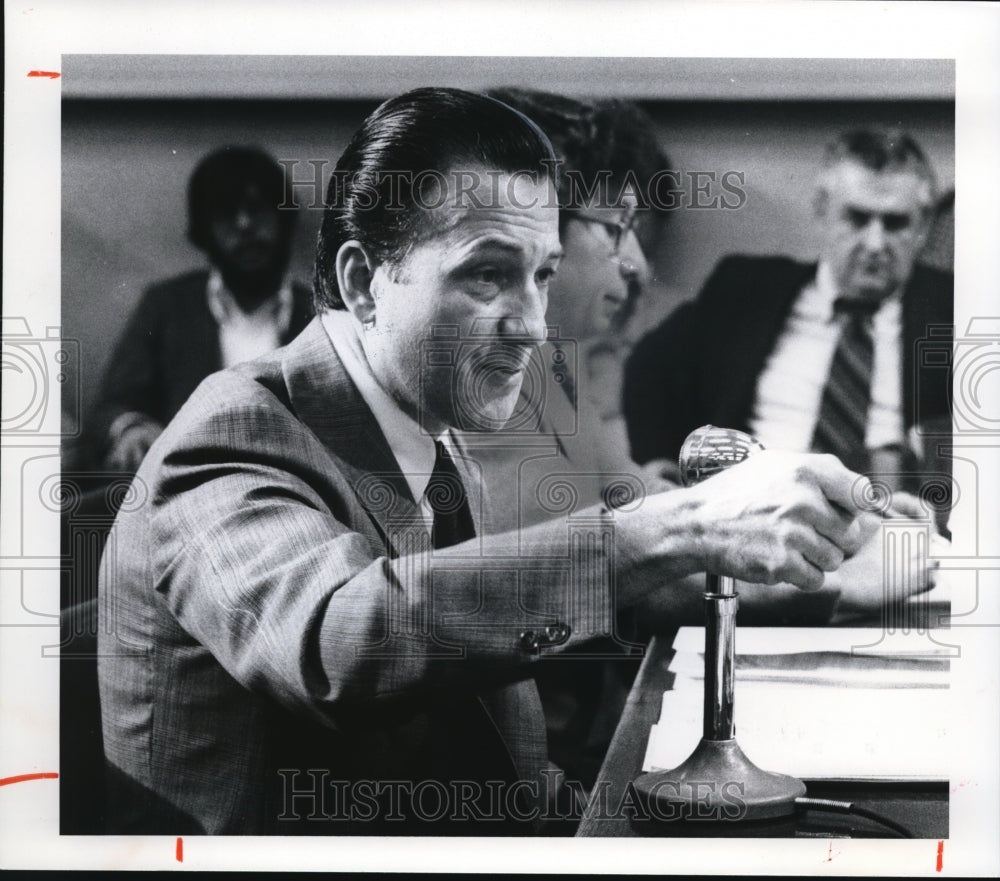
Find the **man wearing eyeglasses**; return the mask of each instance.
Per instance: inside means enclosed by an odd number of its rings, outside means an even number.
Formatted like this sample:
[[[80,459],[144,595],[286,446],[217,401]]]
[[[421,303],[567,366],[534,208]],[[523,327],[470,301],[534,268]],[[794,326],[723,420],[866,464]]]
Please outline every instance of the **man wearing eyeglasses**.
[[[783,257],[728,257],[719,264],[696,301],[681,306],[638,344],[627,363],[624,404],[632,455],[639,463],[674,458],[688,431],[707,422],[752,431],[767,448],[835,453],[846,465],[863,472],[881,471],[905,488],[908,482],[898,473],[913,469],[909,454],[915,424],[951,422],[947,380],[915,361],[918,341],[937,331],[947,333],[953,319],[953,275],[915,265],[931,219],[935,187],[933,171],[916,141],[902,132],[852,131],[829,144],[813,201],[821,243],[818,263],[809,265]]]
[[[537,352],[513,417],[501,432],[466,437],[471,452],[483,469],[491,529],[502,533],[580,512],[588,505],[604,502],[610,506],[668,486],[656,476],[647,477],[629,459],[619,412],[621,366],[628,341],[627,326],[651,274],[640,238],[659,220],[650,209],[640,209],[634,186],[644,187],[653,175],[669,167],[649,118],[635,105],[621,101],[588,102],[531,90],[503,89],[491,94],[536,121],[552,142],[560,162],[559,232],[563,253],[559,271],[551,283],[545,319],[549,339]],[[572,780],[591,786],[616,725],[635,668],[618,637],[631,623],[607,619],[577,653],[550,660],[536,676],[545,712],[550,759]]]
[[[585,341],[621,332],[632,311],[639,292],[648,281],[649,269],[645,256],[633,231],[637,215],[635,194],[627,189],[617,204],[602,204],[597,200],[586,208],[568,208],[563,210],[561,237],[565,251],[566,271],[560,281],[560,287],[579,295],[553,296],[547,320],[559,327],[564,336]]]
[[[859,478],[828,457],[761,454],[697,487],[646,497],[639,505],[590,506],[539,526],[493,535],[481,511],[487,493],[456,432],[473,412],[487,432],[514,417],[533,351],[545,337],[545,306],[561,258],[551,144],[536,124],[497,101],[456,89],[418,89],[382,103],[354,134],[331,175],[315,261],[318,317],[286,348],[214,375],[201,385],[145,456],[135,485],[148,488],[144,501],[120,513],[101,565],[98,668],[107,774],[108,831],[117,834],[521,834],[540,830],[548,789],[546,732],[534,676],[553,654],[583,643],[615,613],[661,585],[703,568],[742,578],[762,574],[813,589],[875,528],[875,518],[852,494]],[[418,181],[444,179],[443,200],[430,209]]]
[[[490,94],[537,122],[553,143],[560,162],[559,232],[564,254],[551,288],[545,317],[549,341],[539,349],[534,362],[533,382],[524,383],[521,406],[505,430],[486,438],[471,438],[473,447],[482,451],[482,461],[498,475],[493,511],[497,530],[512,529],[551,519],[554,512],[544,496],[556,487],[557,474],[566,473],[579,507],[602,500],[609,489],[627,484],[634,491],[664,489],[664,482],[639,470],[629,458],[619,409],[621,367],[627,347],[628,323],[651,276],[642,241],[663,217],[641,203],[634,187],[641,187],[669,165],[650,120],[636,105],[618,100],[588,102],[533,90],[501,89]],[[511,467],[519,478],[510,481]]]

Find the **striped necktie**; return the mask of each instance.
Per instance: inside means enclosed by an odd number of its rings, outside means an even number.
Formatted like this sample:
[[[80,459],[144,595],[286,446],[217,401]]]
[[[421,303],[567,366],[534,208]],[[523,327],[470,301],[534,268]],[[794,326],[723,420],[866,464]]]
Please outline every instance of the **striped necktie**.
[[[871,318],[878,304],[841,298],[836,301],[835,310],[841,320],[841,331],[822,398],[811,447],[814,452],[833,453],[850,469],[860,472],[868,471],[870,462],[865,443],[868,413],[871,396],[871,383],[874,349],[871,328]]]
[[[435,443],[436,454],[434,467],[425,492],[427,501],[434,513],[433,521],[432,544],[434,548],[444,548],[474,538],[476,533],[465,488],[454,462],[442,442],[438,439]]]

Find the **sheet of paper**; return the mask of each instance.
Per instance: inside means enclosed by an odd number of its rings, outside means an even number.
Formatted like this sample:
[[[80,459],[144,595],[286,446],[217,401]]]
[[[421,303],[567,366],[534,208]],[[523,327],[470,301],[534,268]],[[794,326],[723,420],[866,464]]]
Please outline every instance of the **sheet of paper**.
[[[751,657],[737,673],[735,688],[736,737],[747,756],[760,767],[808,779],[899,780],[947,780],[947,740],[950,709],[947,662],[930,654],[925,661],[909,659],[902,664],[890,658],[860,656],[852,663],[851,645],[871,645],[879,631],[863,630],[744,628],[737,633],[737,655]],[[643,770],[662,770],[678,766],[692,752],[702,734],[704,631],[699,628],[683,628],[675,642],[676,655],[670,667],[678,674],[673,689],[664,693],[660,722],[652,727]]]
[[[876,627],[849,628],[739,627],[736,633],[736,653],[749,655],[831,651],[862,655],[901,657],[914,657],[929,656],[943,658],[953,657],[953,649],[946,631],[902,632],[888,632]],[[672,645],[678,654],[683,652],[700,653],[704,651],[704,627],[681,627]]]

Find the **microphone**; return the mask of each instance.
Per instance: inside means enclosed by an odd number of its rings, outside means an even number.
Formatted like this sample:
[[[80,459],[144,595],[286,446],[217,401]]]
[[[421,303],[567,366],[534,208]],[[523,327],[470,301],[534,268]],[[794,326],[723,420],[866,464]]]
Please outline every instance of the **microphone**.
[[[744,755],[735,738],[734,703],[735,623],[738,600],[733,577],[706,573],[705,677],[702,739],[691,756],[675,769],[642,774],[634,783],[636,793],[655,805],[654,816],[728,820],[751,820],[778,817],[793,813],[795,799],[805,795],[805,784],[793,777],[761,770]],[[690,433],[681,447],[678,463],[684,485],[692,486],[739,463],[764,447],[753,437],[741,431],[707,425]],[[738,816],[733,816],[734,806],[726,797],[735,785],[740,793]]]
[[[709,425],[705,425],[691,432],[685,440],[679,453],[678,464],[684,486],[691,486],[743,461],[753,453],[764,449],[763,445],[754,437],[741,431]]]

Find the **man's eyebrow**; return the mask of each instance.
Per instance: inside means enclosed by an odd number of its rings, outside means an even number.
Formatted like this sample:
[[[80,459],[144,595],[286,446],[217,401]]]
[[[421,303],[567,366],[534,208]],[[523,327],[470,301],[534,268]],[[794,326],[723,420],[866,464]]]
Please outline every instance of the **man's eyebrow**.
[[[487,237],[476,239],[468,244],[464,250],[472,251],[470,250],[492,248],[506,251],[517,254],[522,253],[522,248],[512,243],[508,240],[493,236],[487,236]]]
[[[468,254],[478,250],[497,249],[519,256],[524,253],[524,249],[506,239],[494,236],[488,236],[481,239],[477,239],[462,248],[463,254]],[[556,259],[561,259],[564,253],[561,245],[552,250],[546,258],[547,260]]]

